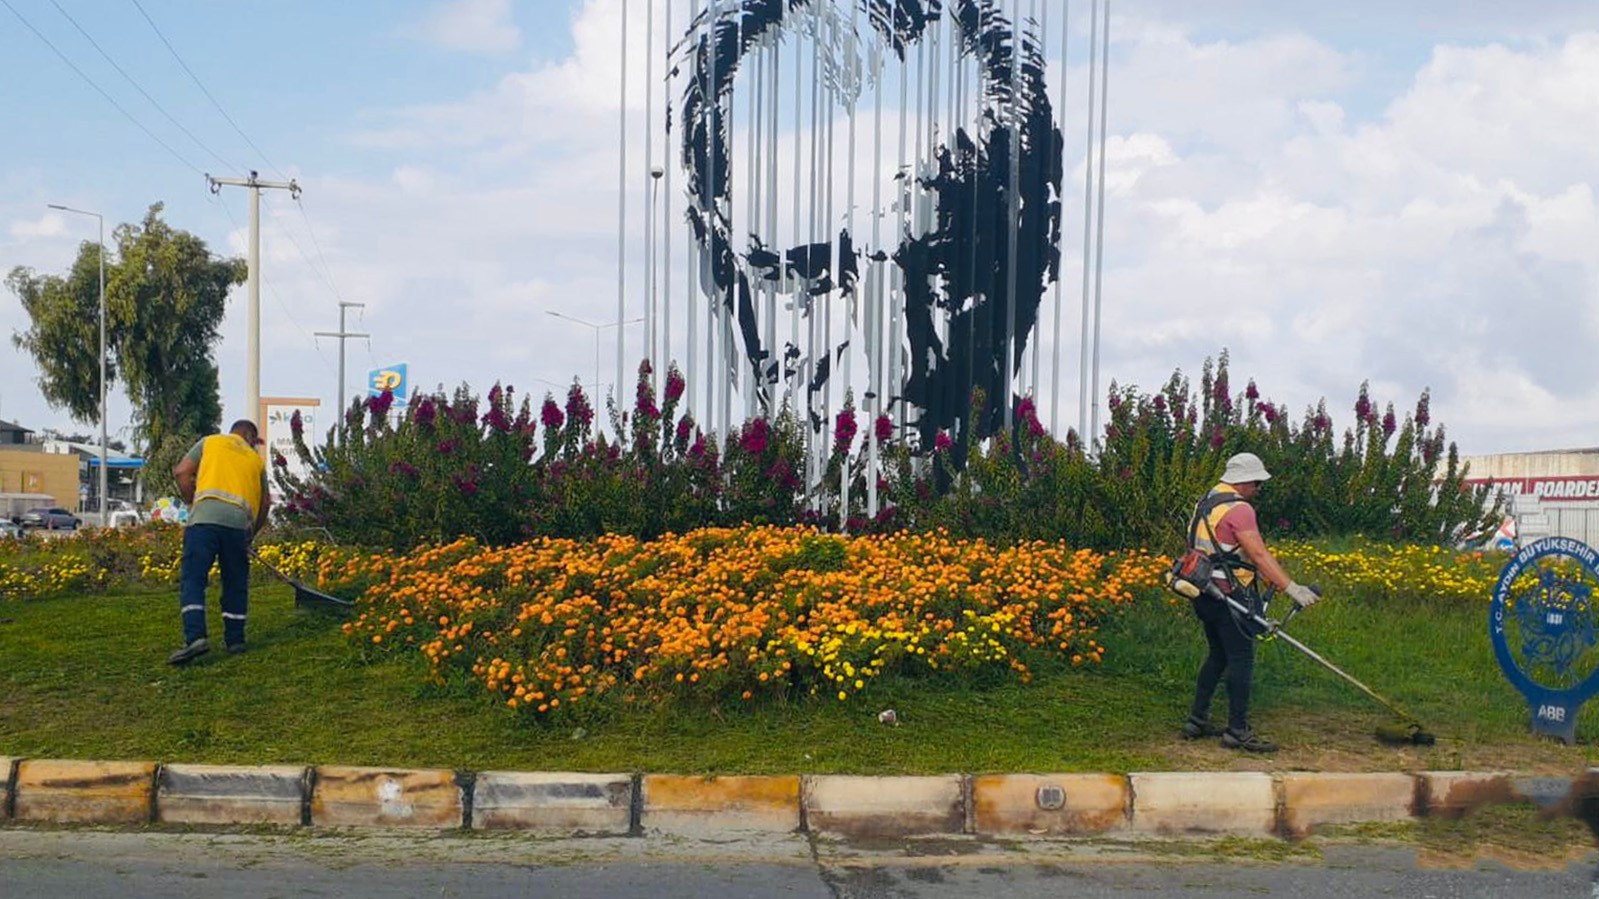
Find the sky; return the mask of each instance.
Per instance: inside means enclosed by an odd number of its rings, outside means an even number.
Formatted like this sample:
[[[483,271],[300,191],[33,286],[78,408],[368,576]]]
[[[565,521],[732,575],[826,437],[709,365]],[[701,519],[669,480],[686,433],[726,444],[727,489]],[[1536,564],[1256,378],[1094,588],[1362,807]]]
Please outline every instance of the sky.
[[[1599,384],[1590,362],[1599,340],[1599,5],[1589,0],[1358,0],[1337,4],[1279,0],[1117,0],[1111,22],[1101,379],[1150,389],[1227,348],[1235,386],[1252,377],[1265,395],[1297,412],[1325,397],[1337,426],[1347,426],[1359,384],[1403,415],[1428,388],[1434,415],[1467,454],[1599,446]],[[0,20],[0,267],[63,273],[95,222],[46,209],[53,202],[104,213],[108,230],[162,201],[167,222],[201,236],[217,252],[244,255],[248,199],[236,188],[208,191],[204,174],[296,179],[304,195],[263,194],[262,394],[336,399],[339,343],[312,334],[337,329],[339,301],[365,303],[347,324],[373,336],[348,343],[346,391],[362,393],[367,369],[407,361],[419,386],[508,383],[536,395],[594,377],[596,332],[547,312],[603,323],[617,320],[621,0],[470,0],[324,3],[307,0],[3,0]],[[1089,2],[1076,0],[1068,9],[1062,386],[1040,385],[1040,408],[1076,423]],[[43,403],[32,358],[0,343],[0,417],[29,427],[92,430]],[[218,353],[225,418],[243,413],[246,292],[233,291]],[[643,57],[630,54],[628,208],[641,209],[645,193]],[[640,307],[646,232],[633,214],[624,233],[630,317]],[[0,289],[0,336],[28,327],[18,299]],[[599,345],[601,383],[615,381],[614,330]],[[630,2],[629,40],[643,44],[646,1]],[[109,429],[126,432],[130,407],[114,394]],[[643,349],[638,325],[626,327],[630,369]],[[1061,0],[1021,0],[1060,22]],[[1057,91],[1060,42],[1052,34],[1050,90]],[[664,45],[664,0],[657,0],[656,45]],[[1055,342],[1045,319],[1045,359]]]

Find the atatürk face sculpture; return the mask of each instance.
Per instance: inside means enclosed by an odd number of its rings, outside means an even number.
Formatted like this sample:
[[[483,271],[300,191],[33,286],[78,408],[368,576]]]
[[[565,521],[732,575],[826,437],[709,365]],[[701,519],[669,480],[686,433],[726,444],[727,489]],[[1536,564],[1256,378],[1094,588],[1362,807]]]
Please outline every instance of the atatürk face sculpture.
[[[777,291],[809,321],[823,298],[860,302],[867,321],[901,323],[877,344],[900,359],[898,383],[883,383],[885,407],[918,430],[921,446],[930,448],[938,431],[992,433],[1000,426],[1024,349],[1036,326],[1043,291],[1059,274],[1062,142],[1045,88],[1042,52],[1032,35],[1019,37],[995,0],[730,0],[710,9],[692,31],[692,69],[682,103],[681,153],[688,176],[688,218],[701,254],[703,290],[723,308],[735,335],[740,380],[754,385],[761,407],[770,409],[782,385],[803,392],[811,423],[821,425],[817,396],[833,375],[834,362],[861,333],[855,324],[842,339],[809,341],[762,321],[759,297]],[[803,29],[824,37],[817,52],[831,55],[827,71],[843,82],[858,72],[860,48],[906,63],[942,17],[953,23],[954,59],[973,72],[975,112],[911,168],[896,173],[889,195],[919,210],[879,246],[867,245],[846,226],[820,240],[783,248],[778,234],[750,233],[741,250],[732,229],[728,120],[735,77],[772,39]],[[973,422],[970,398],[975,387],[989,398],[982,420]],[[898,291],[872,283],[891,267],[898,270]],[[834,96],[859,94],[857,75]]]

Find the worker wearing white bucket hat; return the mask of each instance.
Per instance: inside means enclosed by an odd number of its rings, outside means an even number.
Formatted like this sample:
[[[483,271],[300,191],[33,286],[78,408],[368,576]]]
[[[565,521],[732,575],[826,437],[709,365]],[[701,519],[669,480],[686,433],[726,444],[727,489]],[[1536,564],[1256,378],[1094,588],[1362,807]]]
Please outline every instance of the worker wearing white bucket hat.
[[[1234,614],[1221,594],[1248,593],[1234,597],[1254,608],[1259,602],[1254,573],[1286,592],[1301,609],[1317,601],[1317,593],[1293,580],[1265,545],[1251,501],[1271,476],[1261,459],[1253,453],[1239,453],[1229,458],[1219,482],[1197,505],[1188,532],[1189,550],[1215,562],[1210,582],[1213,587],[1190,600],[1203,625],[1210,651],[1199,672],[1191,713],[1182,730],[1186,738],[1220,735],[1222,746],[1256,752],[1273,752],[1277,745],[1253,732],[1247,721],[1253,668],[1255,636],[1246,620]],[[1225,674],[1229,711],[1227,728],[1221,730],[1210,723],[1209,706]]]

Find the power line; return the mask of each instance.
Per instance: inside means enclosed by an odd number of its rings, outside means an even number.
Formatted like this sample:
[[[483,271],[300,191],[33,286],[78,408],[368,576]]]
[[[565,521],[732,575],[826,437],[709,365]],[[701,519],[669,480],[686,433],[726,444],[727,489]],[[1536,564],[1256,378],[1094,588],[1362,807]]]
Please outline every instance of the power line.
[[[131,0],[132,3],[186,73],[227,122],[262,160],[284,180],[289,180],[288,176],[278,168],[232,118],[178,53],[138,0]]]
[[[280,307],[285,316],[312,346],[323,365],[331,369],[333,364],[322,352],[320,345],[310,333],[301,324],[293,314],[277,290],[274,283],[263,274],[261,279]],[[235,231],[243,228],[233,215],[229,206],[218,194],[211,202],[222,209]]]
[[[52,5],[94,48],[112,67],[174,126],[189,138],[194,144],[228,169],[238,170],[238,167],[227,161],[192,133],[171,114],[122,67],[109,54],[61,5],[57,0],[50,0]]]
[[[294,246],[296,250],[307,265],[323,282],[330,290],[336,300],[340,300],[341,296],[329,273],[318,267],[311,255],[307,253],[284,221],[277,216],[269,202],[265,206],[270,217]]]
[[[0,0],[0,5],[4,5],[20,22],[50,49],[70,68],[125,117],[182,164],[198,174],[205,174],[202,170],[173,148],[135,117],[105,90],[101,87],[40,31],[11,4],[10,0]]]
[[[328,281],[337,298],[340,294],[333,280],[331,268],[327,262],[315,229],[301,198],[296,196],[295,202],[305,223],[322,267],[327,276]]]

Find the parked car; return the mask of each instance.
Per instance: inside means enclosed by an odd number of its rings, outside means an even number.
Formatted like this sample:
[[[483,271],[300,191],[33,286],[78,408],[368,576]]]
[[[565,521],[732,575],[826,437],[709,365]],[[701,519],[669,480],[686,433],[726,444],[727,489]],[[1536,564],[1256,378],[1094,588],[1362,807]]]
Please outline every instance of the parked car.
[[[76,530],[80,522],[78,518],[66,509],[56,507],[54,508],[34,508],[23,513],[21,523],[23,527],[40,528],[48,530],[55,530],[59,529]]]
[[[22,527],[18,524],[6,519],[0,519],[0,539],[14,539],[18,540],[23,539],[24,533]]]

